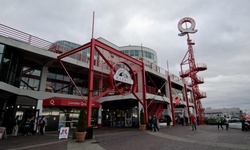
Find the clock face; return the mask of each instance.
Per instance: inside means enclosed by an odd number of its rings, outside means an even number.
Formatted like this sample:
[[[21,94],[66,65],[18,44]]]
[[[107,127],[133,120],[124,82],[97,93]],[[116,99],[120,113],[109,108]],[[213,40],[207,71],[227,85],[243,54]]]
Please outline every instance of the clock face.
[[[186,18],[181,19],[178,24],[178,28],[181,33],[178,35],[184,35],[188,33],[196,33],[197,31],[195,28],[195,22],[192,18],[188,17],[184,17]]]

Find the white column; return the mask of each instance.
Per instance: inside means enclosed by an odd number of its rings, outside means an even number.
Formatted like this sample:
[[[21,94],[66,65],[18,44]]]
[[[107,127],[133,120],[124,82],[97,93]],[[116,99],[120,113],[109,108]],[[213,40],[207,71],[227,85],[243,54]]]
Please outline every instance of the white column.
[[[41,74],[40,83],[39,91],[45,91],[46,85],[47,80],[48,68],[47,66],[43,66]],[[43,100],[38,100],[37,103],[37,107],[35,107],[39,110],[39,114],[40,116],[42,115],[43,105]]]
[[[101,128],[102,126],[102,104],[100,104],[100,106],[98,110],[98,128]]]
[[[48,71],[48,67],[47,66],[43,66],[41,74],[40,85],[39,90],[41,91],[45,91],[47,80]]]

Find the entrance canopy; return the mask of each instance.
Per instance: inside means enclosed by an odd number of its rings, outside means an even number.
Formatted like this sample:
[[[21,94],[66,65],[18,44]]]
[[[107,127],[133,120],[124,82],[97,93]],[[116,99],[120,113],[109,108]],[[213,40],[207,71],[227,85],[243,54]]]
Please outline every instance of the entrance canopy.
[[[53,98],[44,99],[43,102],[43,106],[61,106],[76,107],[87,107],[87,103],[81,99],[72,99],[68,98],[56,97],[51,97]],[[96,102],[93,102],[92,105],[92,107],[98,108],[100,107],[100,103]]]

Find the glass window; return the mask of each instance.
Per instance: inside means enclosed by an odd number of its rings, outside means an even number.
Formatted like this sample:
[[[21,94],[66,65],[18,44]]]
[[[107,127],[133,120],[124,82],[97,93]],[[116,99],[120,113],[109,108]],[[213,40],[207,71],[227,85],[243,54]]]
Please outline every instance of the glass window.
[[[129,55],[129,50],[125,50],[124,53],[128,55]]]
[[[69,82],[70,80],[68,76],[64,76],[64,81],[65,81]]]
[[[146,51],[144,51],[144,57],[148,58],[148,52]]]
[[[139,57],[142,57],[142,51],[139,51]]]
[[[0,53],[3,53],[4,49],[4,45],[0,44]]]
[[[0,44],[0,65],[1,63],[4,49],[4,45]]]
[[[63,75],[59,74],[57,74],[56,77],[57,80],[63,80]]]
[[[130,56],[135,56],[134,51],[135,50],[130,50]]]
[[[23,66],[22,73],[21,82],[19,87],[20,89],[33,90],[37,90],[38,92],[39,88],[40,82],[39,78],[41,74],[41,71],[39,70],[33,69],[35,68],[30,68],[26,66],[24,68]]]
[[[148,52],[148,58],[152,59],[152,53]]]
[[[62,84],[60,83],[56,83],[55,85],[56,85],[55,87],[55,91],[53,92],[57,93],[61,93],[62,88]]]
[[[56,74],[52,73],[49,72],[47,77],[50,79],[56,79]]]
[[[32,74],[32,75],[39,76],[41,75],[41,71],[39,70],[34,70]]]
[[[139,56],[139,51],[137,50],[135,50],[135,56]]]

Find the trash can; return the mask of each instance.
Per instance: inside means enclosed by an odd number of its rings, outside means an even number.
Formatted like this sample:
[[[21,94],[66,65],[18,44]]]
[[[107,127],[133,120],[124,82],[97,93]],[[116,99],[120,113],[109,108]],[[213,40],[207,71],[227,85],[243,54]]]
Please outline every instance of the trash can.
[[[76,131],[77,131],[75,127],[73,130],[72,128],[72,139],[76,139]]]
[[[86,130],[87,131],[85,139],[92,139],[93,137],[93,126],[89,126],[91,127],[87,127]]]

